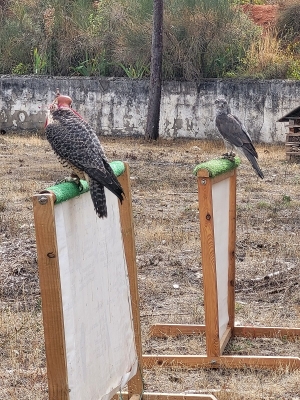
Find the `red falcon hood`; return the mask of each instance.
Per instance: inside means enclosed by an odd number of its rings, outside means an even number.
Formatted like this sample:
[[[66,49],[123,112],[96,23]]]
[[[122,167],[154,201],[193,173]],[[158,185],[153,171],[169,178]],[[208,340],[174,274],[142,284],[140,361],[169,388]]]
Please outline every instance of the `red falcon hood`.
[[[49,123],[50,115],[51,111],[53,111],[57,109],[69,109],[76,115],[83,120],[84,120],[82,116],[77,112],[71,108],[72,101],[71,97],[63,95],[58,95],[51,105],[50,106],[48,112],[47,110],[47,115],[44,128],[46,128]]]

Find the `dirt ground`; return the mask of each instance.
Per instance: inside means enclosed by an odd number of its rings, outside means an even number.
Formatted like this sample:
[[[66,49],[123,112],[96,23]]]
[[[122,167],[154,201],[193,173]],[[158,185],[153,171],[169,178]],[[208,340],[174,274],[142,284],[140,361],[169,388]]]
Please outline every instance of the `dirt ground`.
[[[244,12],[252,19],[254,23],[264,28],[264,29],[268,29],[274,27],[276,19],[278,15],[279,7],[279,5],[255,5],[247,4],[242,6]]]
[[[149,338],[149,327],[154,323],[204,323],[201,257],[196,179],[191,172],[198,163],[220,156],[224,149],[221,141],[161,140],[156,144],[137,138],[102,137],[102,142],[109,160],[126,160],[130,164],[136,242],[143,348],[144,354],[205,354],[205,336],[159,339]],[[0,360],[0,400],[47,400],[47,385],[40,294],[38,280],[32,205],[32,195],[67,175],[58,162],[46,140],[38,136],[20,136],[12,134],[0,136],[0,183],[2,188],[0,196]],[[260,165],[265,174],[265,180],[260,180],[246,161],[239,167],[237,189],[236,297],[236,324],[247,325],[300,327],[299,259],[300,193],[300,162],[286,162],[284,145],[261,145],[257,146]],[[169,369],[157,367],[144,372],[144,384],[147,391],[186,393],[212,393],[220,400],[231,399],[300,400],[300,372],[283,368],[278,371],[243,370]],[[275,339],[233,339],[226,348],[226,354],[300,356],[300,342],[276,338]]]

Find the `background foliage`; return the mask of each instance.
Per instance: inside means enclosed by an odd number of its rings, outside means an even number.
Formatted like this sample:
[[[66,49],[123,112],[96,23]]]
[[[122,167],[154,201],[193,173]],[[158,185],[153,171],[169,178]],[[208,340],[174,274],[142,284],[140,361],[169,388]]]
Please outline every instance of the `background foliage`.
[[[0,74],[33,74],[99,76],[127,76],[133,78],[147,77],[149,72],[151,48],[152,10],[153,0],[1,0],[0,5]],[[271,30],[264,32],[250,20],[241,7],[248,0],[165,0],[164,31],[163,79],[196,80],[202,78],[230,77],[277,78],[287,78],[300,79],[300,5],[298,0],[279,2],[280,10],[276,26]],[[251,4],[261,4],[265,2],[258,0]]]

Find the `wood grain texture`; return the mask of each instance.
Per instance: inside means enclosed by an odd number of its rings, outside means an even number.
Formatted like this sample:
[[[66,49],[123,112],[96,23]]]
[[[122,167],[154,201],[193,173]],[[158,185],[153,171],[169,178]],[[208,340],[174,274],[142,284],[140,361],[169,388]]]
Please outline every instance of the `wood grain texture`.
[[[209,178],[203,178],[198,172],[198,190],[199,208],[200,228],[201,242],[202,264],[203,275],[204,297],[205,318],[206,332],[206,347],[208,356],[220,356],[219,324],[218,317],[218,303],[217,286],[216,263],[215,249],[214,230],[213,216],[212,193],[212,180]]]
[[[247,368],[247,367],[263,369],[276,369],[284,367],[287,367],[293,370],[300,368],[300,358],[296,357],[257,356],[227,356],[213,357],[198,355],[143,355],[144,367],[151,368],[159,366],[166,367],[209,368]]]
[[[231,177],[236,173],[236,169],[229,171],[217,176],[213,178],[211,178],[212,180],[212,184],[215,184],[226,179]]]
[[[239,337],[245,337],[254,338],[258,337],[275,338],[286,338],[290,340],[292,339],[296,339],[300,337],[300,328],[275,327],[266,327],[244,326],[235,326],[233,330],[233,335]]]
[[[191,324],[187,325],[183,324],[155,324],[150,327],[149,335],[152,337],[164,337],[171,336],[192,335],[201,334],[205,333],[206,328],[205,325],[201,325]]]
[[[124,191],[125,195],[122,206],[119,201],[120,219],[125,255],[127,266],[130,290],[131,304],[134,330],[135,336],[136,350],[139,364],[137,373],[128,383],[128,392],[130,397],[135,394],[139,394],[143,392],[142,367],[142,346],[141,337],[139,296],[138,287],[137,276],[136,257],[135,238],[133,222],[132,205],[130,178],[130,171],[128,163],[125,163],[125,171],[118,179]]]
[[[229,259],[228,274],[228,310],[229,320],[228,325],[232,330],[234,326],[235,314],[235,273],[236,243],[236,177],[237,173],[234,169],[233,174],[230,178],[229,204],[229,234],[228,255]]]
[[[222,354],[227,344],[232,336],[232,329],[229,327],[228,327],[222,336],[220,340],[220,350],[221,354]]]
[[[42,194],[33,196],[33,205],[36,236],[39,276],[41,293],[44,330],[47,365],[47,372],[49,391],[49,400],[69,400],[69,393],[67,373],[67,366],[63,316],[60,276],[56,236],[54,213],[54,196],[50,194]],[[45,205],[39,202],[40,198],[45,198]]]

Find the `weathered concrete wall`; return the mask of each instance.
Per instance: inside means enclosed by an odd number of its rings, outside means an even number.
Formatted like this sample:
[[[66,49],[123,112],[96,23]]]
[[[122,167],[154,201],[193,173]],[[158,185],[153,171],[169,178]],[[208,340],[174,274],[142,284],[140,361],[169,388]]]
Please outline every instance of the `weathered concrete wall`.
[[[39,130],[43,128],[47,109],[53,99],[57,88],[63,93],[72,97],[74,107],[85,119],[91,123],[98,133],[120,135],[143,135],[146,123],[148,91],[148,81],[113,78],[99,78],[16,76],[0,76],[0,83],[1,92],[0,99],[0,128],[8,131]],[[299,106],[300,98],[300,81],[274,80],[270,81],[256,80],[228,80],[210,79],[197,82],[164,82],[162,96],[160,133],[161,137],[176,137],[211,138],[218,137],[214,122],[214,101],[218,95],[224,95],[229,102],[232,111],[244,123],[250,134],[255,141],[269,142],[285,140],[285,131],[284,124],[275,121],[293,109]]]

